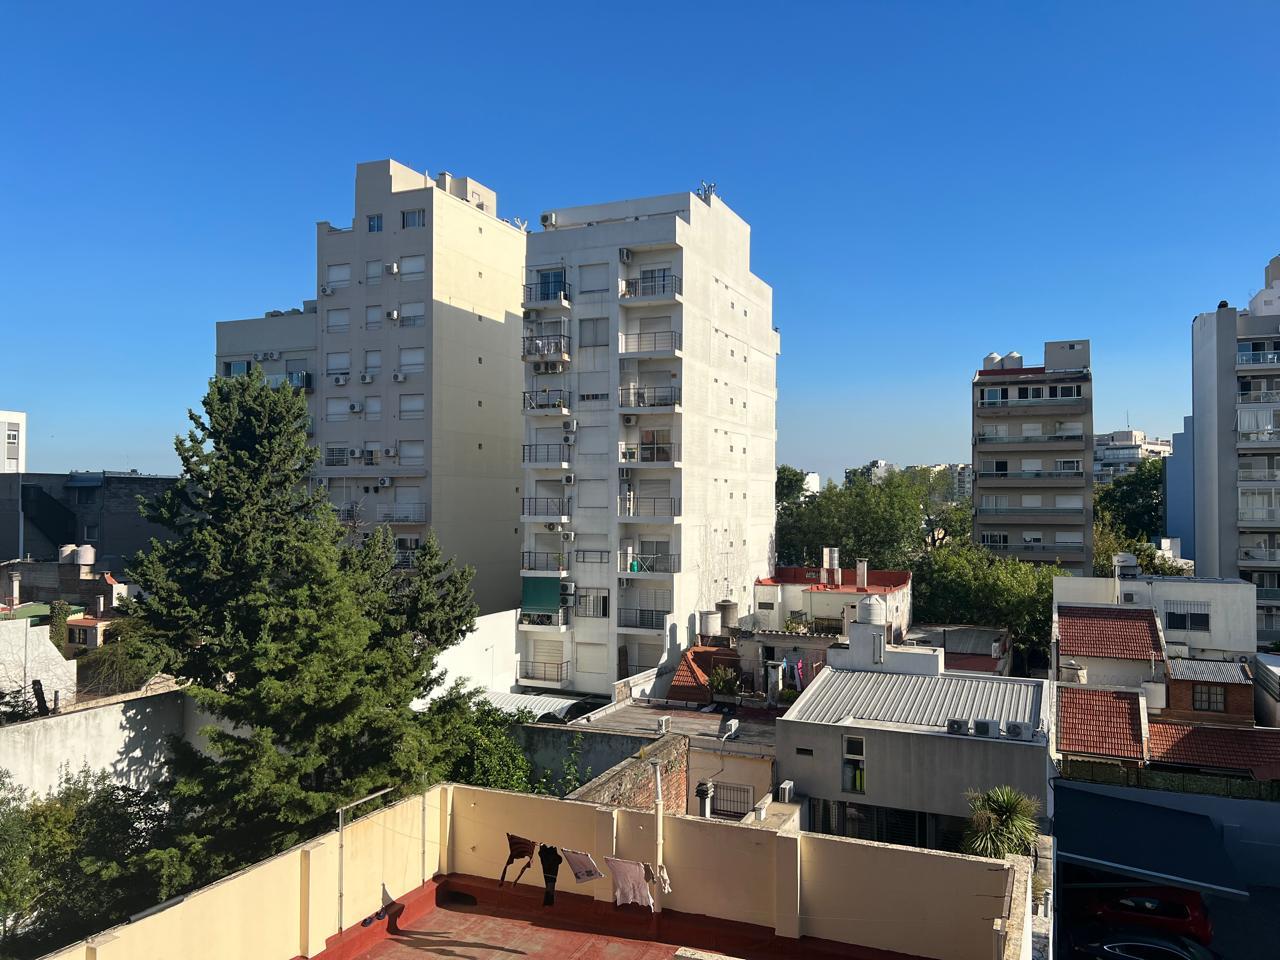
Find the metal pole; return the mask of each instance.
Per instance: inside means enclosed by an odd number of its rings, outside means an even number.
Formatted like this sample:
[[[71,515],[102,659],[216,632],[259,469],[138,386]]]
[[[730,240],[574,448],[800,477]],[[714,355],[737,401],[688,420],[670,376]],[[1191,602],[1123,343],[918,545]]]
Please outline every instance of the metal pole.
[[[654,870],[656,878],[663,863],[664,847],[663,821],[664,817],[660,760],[654,759],[650,761],[653,768],[655,784],[655,853]],[[654,913],[661,913],[662,907],[662,895],[661,882],[656,882],[654,892]]]
[[[350,809],[382,796],[393,791],[394,787],[388,787],[336,809],[339,820],[338,831],[339,853],[338,860],[338,932],[342,933],[344,920],[343,911],[344,889],[344,846],[345,812]]]

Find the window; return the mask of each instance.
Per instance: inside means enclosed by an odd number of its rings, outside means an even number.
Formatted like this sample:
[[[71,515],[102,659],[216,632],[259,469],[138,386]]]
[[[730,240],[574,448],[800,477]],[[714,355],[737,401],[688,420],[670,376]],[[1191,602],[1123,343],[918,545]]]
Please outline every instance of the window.
[[[1044,539],[1041,531],[1024,531],[1022,535],[1022,542],[1025,544],[1042,544]]]
[[[1008,472],[1008,460],[982,460],[980,463],[980,471],[985,474],[989,473],[1004,474]]]
[[[344,263],[340,264],[332,264],[328,265],[326,275],[326,282],[328,286],[332,288],[345,287],[349,286],[351,277],[351,267],[350,263]]]
[[[576,612],[579,617],[607,618],[609,614],[609,588],[579,588],[576,594]]]
[[[401,327],[420,327],[425,325],[425,302],[420,302],[402,303],[399,309]]]
[[[565,279],[565,272],[563,268],[540,270],[537,273],[538,300],[549,300],[562,298],[566,290]]]
[[[79,505],[94,504],[97,500],[97,488],[93,487],[82,487],[76,489],[76,503]]]
[[[1009,428],[1008,424],[984,424],[981,428],[981,436],[986,437],[1009,437]]]
[[[1167,630],[1174,630],[1206,632],[1210,632],[1210,614],[1206,611],[1184,610],[1175,610],[1171,609],[1166,612],[1166,621],[1165,625]]]
[[[1202,684],[1193,684],[1193,709],[1199,711],[1225,712],[1225,687],[1220,685]]]
[[[1082,461],[1079,459],[1061,459],[1055,461],[1055,471],[1060,472],[1080,472],[1082,469]]]
[[[366,307],[365,330],[378,330],[382,329],[384,316],[381,305],[371,305]]]
[[[1031,508],[1040,508],[1042,505],[1042,495],[1038,494],[1024,494],[1021,498],[1021,506]]]
[[[99,537],[99,525],[95,523],[90,524],[85,524],[84,529],[84,540],[91,543],[97,541]]]
[[[346,466],[348,463],[348,446],[344,443],[338,444],[330,444],[326,446],[324,460],[324,466]]]
[[[416,373],[423,372],[425,368],[425,349],[420,347],[406,348],[401,347],[399,351],[399,370],[403,373]]]
[[[1083,532],[1078,531],[1060,531],[1055,533],[1055,542],[1059,544],[1083,544]]]
[[[331,309],[326,311],[326,331],[334,333],[344,333],[349,331],[350,323],[350,310],[345,308],[339,309]]]
[[[331,375],[342,375],[350,373],[350,352],[335,352],[326,354],[326,374]]]
[[[608,333],[608,318],[586,318],[579,321],[579,343],[580,347],[601,346],[606,346]]]
[[[250,368],[250,361],[244,360],[238,360],[234,361],[229,361],[224,363],[224,375],[230,377],[238,377],[247,375]]]
[[[382,283],[383,271],[383,264],[381,260],[368,260],[366,264],[365,280],[367,285],[376,285]]]
[[[365,373],[374,374],[380,373],[382,366],[382,354],[380,350],[365,350]]]
[[[367,232],[372,233],[382,232],[383,227],[382,214],[367,215]]]
[[[981,509],[1004,509],[1008,507],[1008,495],[983,495],[981,498]]]
[[[404,394],[399,397],[399,416],[401,420],[419,420],[425,418],[425,394]]]
[[[1041,425],[1038,421],[1033,423],[1026,423],[1022,424],[1021,431],[1023,437],[1038,437],[1042,435]]]
[[[425,441],[400,441],[398,445],[398,460],[401,465],[412,466],[420,466],[425,464]]]
[[[606,371],[578,373],[578,399],[583,402],[601,402],[610,400],[608,380],[610,374]]]
[[[1083,495],[1055,495],[1055,507],[1059,508],[1076,509],[1083,509]]]
[[[803,756],[813,756],[814,752],[812,748],[802,747],[796,747],[795,750],[796,755]]]
[[[418,209],[402,211],[401,217],[402,229],[409,229],[424,228],[426,220],[425,213],[425,208],[418,208]]]
[[[845,736],[844,741],[844,753],[842,763],[842,792],[849,793],[865,793],[865,773],[864,742],[862,737]]]
[[[773,602],[760,602],[758,606],[760,610],[772,610],[776,607]]]
[[[425,274],[425,255],[420,255],[401,257],[400,262],[400,276],[402,280],[420,280]]]
[[[1007,532],[982,532],[980,537],[982,546],[993,547],[1007,547],[1009,543],[1009,536]]]
[[[382,400],[381,396],[366,396],[364,399],[364,415],[366,421],[380,421],[382,418]]]
[[[326,399],[326,421],[339,422],[348,420],[350,412],[350,399],[347,397],[330,397]]]

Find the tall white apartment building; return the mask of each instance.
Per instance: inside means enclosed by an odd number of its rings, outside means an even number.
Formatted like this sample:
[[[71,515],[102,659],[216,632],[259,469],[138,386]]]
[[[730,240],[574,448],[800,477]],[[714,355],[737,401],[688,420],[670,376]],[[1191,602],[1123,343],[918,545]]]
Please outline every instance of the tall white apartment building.
[[[710,190],[550,211],[542,215],[542,231],[529,234],[524,295],[524,527],[519,680],[525,686],[607,693],[616,680],[676,658],[698,635],[699,613],[727,598],[751,614],[755,579],[770,573],[774,516],[776,364],[780,338],[771,323],[771,288],[750,272],[750,227]]]
[[[1173,450],[1172,440],[1151,437],[1141,430],[1128,429],[1094,435],[1094,484],[1105,484],[1116,478],[1133,472],[1143,460],[1170,457]]]
[[[0,449],[0,473],[26,473],[27,435],[27,416],[25,412],[0,410],[0,428],[4,432],[3,445]]]
[[[447,554],[476,568],[474,588],[483,613],[512,608],[518,603],[519,519],[522,368],[519,355],[525,231],[497,218],[497,194],[473,180],[442,173],[434,178],[391,160],[357,165],[354,216],[349,225],[316,224],[316,298],[297,310],[217,324],[217,373],[238,376],[259,365],[272,382],[307,391],[320,460],[313,476],[354,531],[389,523],[397,540],[399,562],[405,565],[430,526]]]

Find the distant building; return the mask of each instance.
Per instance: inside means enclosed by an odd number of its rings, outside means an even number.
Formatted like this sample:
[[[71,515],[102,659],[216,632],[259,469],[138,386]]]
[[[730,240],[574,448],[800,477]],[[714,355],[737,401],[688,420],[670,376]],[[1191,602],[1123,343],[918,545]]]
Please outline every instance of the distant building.
[[[973,469],[971,464],[963,463],[944,463],[928,465],[914,465],[906,467],[906,471],[926,472],[931,475],[946,474],[947,482],[944,495],[948,501],[957,502],[967,499],[972,495],[973,483]]]
[[[27,415],[23,412],[0,410],[0,427],[4,431],[3,446],[0,450],[0,474],[24,473],[26,469],[27,447]]]
[[[1171,442],[1172,452],[1166,460],[1164,474],[1165,530],[1168,536],[1180,540],[1182,558],[1194,561],[1196,556],[1194,479],[1195,475],[1194,434],[1194,418],[1186,415],[1183,419],[1183,430],[1173,434]]]
[[[822,487],[820,474],[816,472],[808,472],[804,475],[803,488],[804,494],[816,494],[820,492]]]
[[[1150,437],[1142,430],[1121,430],[1095,435],[1094,442],[1093,476],[1095,484],[1106,484],[1117,477],[1132,473],[1143,460],[1168,458],[1173,452],[1172,441]]]

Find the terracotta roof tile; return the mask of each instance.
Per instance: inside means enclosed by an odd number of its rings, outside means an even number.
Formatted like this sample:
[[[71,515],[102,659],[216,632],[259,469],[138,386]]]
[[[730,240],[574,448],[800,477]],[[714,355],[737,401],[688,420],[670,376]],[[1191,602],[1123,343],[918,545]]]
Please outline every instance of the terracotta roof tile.
[[[1162,657],[1157,624],[1153,610],[1116,607],[1084,607],[1060,605],[1058,609],[1058,647],[1060,655],[1139,660],[1148,660],[1153,656]]]
[[[1151,761],[1208,768],[1247,770],[1257,780],[1280,779],[1280,729],[1212,726],[1179,722],[1152,720],[1149,724]]]
[[[1138,694],[1134,692],[1099,689],[1066,685],[1058,685],[1058,719],[1057,738],[1059,750],[1064,753],[1139,760],[1144,759]]]

